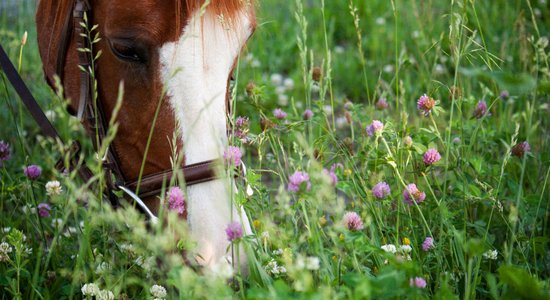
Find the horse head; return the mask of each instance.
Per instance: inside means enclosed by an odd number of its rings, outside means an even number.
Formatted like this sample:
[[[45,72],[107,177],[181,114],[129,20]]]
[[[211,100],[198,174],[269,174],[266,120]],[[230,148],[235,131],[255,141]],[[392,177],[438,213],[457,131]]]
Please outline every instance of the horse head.
[[[130,181],[138,179],[152,122],[158,109],[158,116],[143,169],[144,175],[171,169],[172,139],[177,136],[177,147],[183,150],[185,165],[220,158],[227,145],[227,113],[229,82],[239,54],[255,28],[255,15],[249,0],[215,0],[211,1],[187,0],[145,0],[141,1],[109,0],[88,0],[90,24],[96,24],[101,40],[94,45],[94,53],[103,52],[96,64],[97,93],[106,121],[110,120],[116,102],[119,83],[124,82],[124,99],[117,118],[118,131],[111,147],[124,179]],[[58,0],[54,1],[39,1],[36,18],[39,48],[47,80],[52,85],[55,75],[61,76],[65,95],[70,100],[69,111],[76,112],[78,108],[82,82],[76,34],[67,36],[67,18],[71,16],[76,0]],[[187,218],[192,236],[198,244],[199,262],[210,267],[224,257],[228,244],[224,229],[233,216],[241,215],[244,229],[250,233],[250,226],[246,216],[233,207],[230,200],[231,186],[223,178],[187,187]],[[153,211],[157,211],[159,201],[157,195],[144,200]],[[57,53],[66,53],[61,58]],[[85,127],[91,125],[84,120]]]

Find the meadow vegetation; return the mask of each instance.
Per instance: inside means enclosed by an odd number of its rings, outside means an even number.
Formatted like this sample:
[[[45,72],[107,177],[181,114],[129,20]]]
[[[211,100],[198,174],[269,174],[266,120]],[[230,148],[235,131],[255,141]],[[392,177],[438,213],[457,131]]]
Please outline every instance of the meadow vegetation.
[[[246,275],[226,264],[209,271],[186,265],[181,253],[194,253],[186,227],[171,210],[162,211],[161,224],[151,225],[130,205],[114,211],[101,197],[101,186],[83,184],[76,173],[61,174],[53,168],[64,147],[42,136],[2,73],[0,84],[0,299],[35,299],[87,298],[92,299],[163,299],[220,298],[285,299],[289,298],[344,299],[550,299],[549,151],[550,83],[549,52],[550,10],[547,0],[454,1],[381,1],[267,0],[257,2],[258,28],[240,59],[234,83],[231,146],[225,157],[242,159],[248,167],[246,182],[238,180],[233,203],[243,207],[253,222],[254,235],[241,237],[239,223],[227,225],[228,237],[245,248],[250,268]],[[66,113],[66,101],[50,90],[43,79],[33,20],[34,0],[3,6],[0,15],[0,41],[64,139],[85,141],[85,159],[101,183],[101,167],[78,121]],[[161,195],[162,201],[171,202],[173,194]],[[25,30],[29,33],[25,46],[20,42]]]

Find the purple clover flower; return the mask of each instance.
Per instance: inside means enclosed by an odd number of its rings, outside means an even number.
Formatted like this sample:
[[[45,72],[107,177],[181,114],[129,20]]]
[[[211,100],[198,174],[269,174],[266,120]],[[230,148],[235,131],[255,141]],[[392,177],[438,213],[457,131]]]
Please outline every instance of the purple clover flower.
[[[359,215],[355,212],[347,212],[343,217],[342,221],[344,225],[347,229],[351,231],[355,231],[362,230],[364,227],[363,223]]]
[[[300,171],[296,171],[294,174],[289,177],[288,190],[294,192],[299,192],[301,187],[305,182],[306,184],[306,191],[308,191],[311,189],[311,185],[310,180],[308,173]]]
[[[41,175],[42,171],[41,167],[37,165],[30,165],[26,167],[24,167],[24,173],[27,178],[31,180],[36,180]]]
[[[274,110],[273,109],[273,113],[276,118],[280,120],[285,119],[287,117],[287,113],[282,110],[283,109],[278,108]]]
[[[423,156],[423,160],[426,165],[431,165],[437,162],[441,159],[441,156],[437,150],[438,149],[432,148],[430,148],[425,152]]]
[[[422,289],[426,287],[427,285],[426,281],[424,278],[420,277],[410,278],[410,285],[411,287],[422,288]]]
[[[413,183],[408,185],[403,193],[404,202],[409,205],[413,205],[415,203],[413,202],[419,203],[423,202],[426,197],[426,193],[422,192],[417,188],[416,184]]]
[[[379,98],[375,105],[378,110],[384,110],[388,108],[388,103],[386,99],[384,98]]]
[[[427,251],[426,252],[433,248],[434,248],[434,239],[431,237],[426,237],[422,244],[422,247],[423,251]]]
[[[248,117],[238,116],[235,122],[235,126],[240,128],[244,127],[248,127],[249,123],[249,119]]]
[[[417,106],[418,110],[419,110],[424,114],[422,115],[428,116],[433,108],[435,107],[436,103],[434,99],[429,97],[425,94],[418,99]]]
[[[10,145],[7,143],[1,140],[0,141],[0,166],[1,166],[3,161],[9,160],[11,157]]]
[[[312,118],[314,114],[310,109],[306,109],[303,114],[303,118],[304,120],[308,120]]]
[[[500,93],[500,98],[504,100],[508,99],[510,96],[509,92],[507,91],[509,90],[502,90]]]
[[[236,221],[233,222],[229,224],[228,224],[225,230],[227,237],[227,239],[231,242],[241,238],[243,235],[243,231],[242,227],[240,223]]]
[[[413,143],[413,141],[411,137],[410,136],[406,136],[405,138],[404,136],[403,143],[404,143],[406,147],[411,147]]]
[[[50,212],[51,208],[49,204],[47,203],[41,203],[37,205],[38,211],[40,217],[45,218],[50,216]]]
[[[168,202],[168,208],[177,212],[180,216],[184,215],[185,211],[185,197],[183,191],[178,187],[171,187],[168,192],[167,194]]]
[[[488,110],[487,103],[484,101],[482,100],[478,102],[474,111],[473,116],[478,119],[480,119],[485,116],[489,114],[487,114],[487,108]]]
[[[230,165],[239,166],[241,163],[241,159],[242,155],[241,150],[237,147],[233,146],[229,146],[224,152],[223,156],[226,163],[226,164]]]
[[[382,181],[382,182],[377,183],[373,188],[372,191],[374,197],[378,199],[383,199],[391,193],[391,190],[388,184],[387,183]]]
[[[373,121],[366,129],[366,131],[369,137],[372,137],[373,135],[380,136],[384,128],[384,124],[381,122],[377,120],[373,120]]]
[[[531,148],[528,142],[526,141],[524,141],[512,147],[511,151],[513,155],[518,157],[521,158],[527,153],[531,151]]]

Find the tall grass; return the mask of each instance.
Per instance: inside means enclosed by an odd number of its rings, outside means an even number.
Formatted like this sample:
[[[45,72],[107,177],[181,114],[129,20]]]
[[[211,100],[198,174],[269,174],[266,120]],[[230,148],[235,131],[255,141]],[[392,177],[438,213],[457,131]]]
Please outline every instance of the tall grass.
[[[148,224],[130,205],[114,211],[101,201],[102,165],[90,155],[85,159],[95,173],[94,184],[83,185],[76,173],[60,174],[52,167],[65,148],[39,135],[36,127],[16,103],[16,97],[2,74],[0,139],[10,144],[12,158],[1,163],[0,239],[0,294],[5,298],[81,298],[83,284],[95,283],[107,296],[109,290],[118,299],[153,298],[156,284],[167,288],[167,298],[407,298],[506,298],[546,299],[550,296],[548,232],[549,195],[548,106],[548,12],[543,1],[482,2],[478,1],[298,1],[283,4],[269,0],[258,4],[259,28],[241,58],[232,97],[236,115],[249,117],[245,138],[233,131],[230,142],[244,150],[248,171],[245,183],[238,182],[239,192],[230,200],[253,217],[254,233],[239,240],[248,256],[249,272],[220,268],[209,271],[186,263],[181,253],[191,257],[195,247],[185,224],[163,209],[159,225]],[[17,19],[5,11],[1,15],[0,41],[15,62],[21,55],[21,72],[30,82],[41,74],[32,25],[32,8],[24,1]],[[86,140],[83,131],[65,111],[66,101],[50,92],[43,82],[30,85],[66,140]],[[438,102],[429,114],[420,114],[416,102],[424,93]],[[26,179],[21,167],[38,163],[44,171],[37,180]],[[59,179],[64,192],[47,196],[45,182]],[[310,177],[294,191],[293,174],[305,171]],[[373,189],[384,180],[392,191],[381,199]],[[384,123],[384,129],[369,136],[366,129],[375,119]],[[437,149],[442,158],[433,164],[424,157],[429,148]],[[511,149],[526,140],[531,148],[523,156]],[[39,216],[38,203],[50,204],[49,217]],[[29,44],[23,48],[18,40],[25,30],[29,31]],[[274,108],[281,108],[289,114],[280,120],[273,115]],[[350,223],[348,212],[355,212],[363,224]],[[407,194],[407,185],[415,183],[420,192]],[[311,118],[302,117],[306,108],[314,112]],[[377,103],[381,97],[390,105],[386,108]],[[488,109],[480,111],[480,101],[485,101]],[[108,142],[116,135],[113,125]]]

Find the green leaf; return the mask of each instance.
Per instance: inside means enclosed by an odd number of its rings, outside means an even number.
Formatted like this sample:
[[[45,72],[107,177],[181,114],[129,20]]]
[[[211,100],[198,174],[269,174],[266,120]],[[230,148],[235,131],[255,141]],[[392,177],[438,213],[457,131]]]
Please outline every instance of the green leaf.
[[[506,291],[504,298],[515,299],[519,298],[526,299],[550,299],[550,295],[541,289],[541,285],[537,279],[531,276],[528,272],[521,268],[516,266],[507,265],[499,268],[498,270],[501,282],[508,285],[509,287]]]

